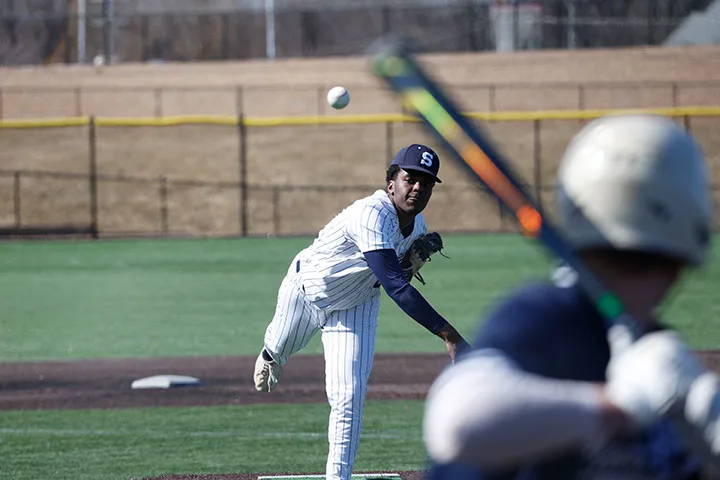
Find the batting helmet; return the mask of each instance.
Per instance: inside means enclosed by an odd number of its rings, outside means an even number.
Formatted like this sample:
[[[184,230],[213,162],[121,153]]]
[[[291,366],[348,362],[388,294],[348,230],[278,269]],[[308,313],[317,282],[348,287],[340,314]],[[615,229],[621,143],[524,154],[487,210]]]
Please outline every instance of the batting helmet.
[[[702,151],[690,135],[668,118],[652,115],[614,115],[598,119],[588,124],[571,140],[562,159],[558,174],[557,197],[560,224],[571,245],[577,249],[604,248],[662,254],[692,265],[701,265],[706,258],[713,218],[713,209],[708,174]]]

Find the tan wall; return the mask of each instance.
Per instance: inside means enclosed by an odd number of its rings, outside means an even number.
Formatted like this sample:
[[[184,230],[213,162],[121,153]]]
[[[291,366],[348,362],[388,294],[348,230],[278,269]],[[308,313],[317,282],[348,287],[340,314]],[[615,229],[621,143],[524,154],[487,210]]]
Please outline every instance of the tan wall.
[[[114,67],[99,74],[71,68],[0,70],[4,112],[13,111],[13,117],[64,116],[65,109],[81,108],[83,114],[114,115],[156,115],[159,95],[162,115],[196,113],[233,114],[237,99],[229,80],[243,86],[242,102],[248,114],[259,116],[297,114],[346,114],[397,111],[396,102],[374,84],[358,58],[329,61],[311,60],[292,62],[203,65],[131,66]],[[180,127],[97,128],[98,196],[99,226],[104,233],[159,233],[166,224],[171,234],[232,235],[240,232],[239,155],[242,146],[235,126],[184,126]],[[718,85],[681,82],[710,80],[720,68],[720,48],[602,52],[539,52],[534,54],[429,57],[428,61],[455,86],[454,93],[474,110],[608,108],[683,105],[717,105]],[[248,233],[255,235],[313,233],[350,201],[384,186],[384,171],[391,153],[413,141],[437,146],[417,124],[253,127],[247,130]],[[19,209],[22,225],[86,224],[89,220],[89,192],[86,178],[21,178],[0,174],[0,227],[15,225]],[[547,206],[552,204],[551,188],[557,163],[566,142],[582,126],[579,121],[542,121],[537,132],[531,122],[494,122],[484,126]],[[88,129],[84,127],[28,130],[0,130],[0,167],[3,171],[38,170],[87,174],[89,166]],[[432,227],[441,231],[513,229],[512,223],[502,220],[496,203],[489,202],[441,150],[443,184],[439,186],[426,215]],[[716,183],[720,166],[719,119],[692,119],[690,125],[706,151]],[[353,103],[341,113],[319,109],[318,94],[334,83],[352,85]],[[68,92],[8,95],[18,85],[80,88],[82,105]],[[92,88],[125,87],[124,94],[109,97]],[[596,82],[612,80],[649,83],[644,87],[619,83],[603,87]],[[200,91],[168,90],[168,86],[206,86]],[[541,82],[538,87],[516,85],[519,80]],[[290,78],[296,81],[291,89],[280,86]],[[148,179],[142,182],[121,180],[127,176]],[[485,84],[481,87],[467,87],[470,80]],[[162,90],[128,89],[145,85]],[[548,86],[553,81],[570,83]],[[20,208],[15,208],[18,191]],[[587,72],[593,66],[596,76]]]
[[[250,116],[380,113],[398,111],[397,107],[369,72],[366,58],[336,58],[267,61],[154,64],[123,64],[95,70],[91,67],[53,65],[48,67],[0,69],[1,113],[3,118],[17,118],[89,115],[118,116],[130,115],[211,114],[234,114],[239,110]],[[448,84],[455,95],[473,110],[519,110],[681,105],[716,104],[720,86],[720,46],[709,47],[566,51],[429,55],[424,58],[437,77]],[[340,112],[329,111],[323,100],[327,88],[338,84],[347,86],[353,98],[352,106]]]
[[[384,173],[390,154],[410,142],[424,142],[439,150],[443,162],[440,173],[444,182],[438,186],[426,214],[432,228],[444,231],[506,230],[514,228],[512,222],[501,220],[497,203],[488,200],[448,156],[417,124],[383,124],[249,128],[246,142],[248,195],[246,232],[252,235],[312,234],[349,202],[384,186]],[[98,209],[100,232],[109,235],[132,233],[152,234],[233,235],[241,233],[240,144],[237,128],[221,126],[180,126],[176,127],[99,127],[97,131]],[[82,127],[31,130],[0,130],[0,199],[0,228],[14,226],[19,219],[21,226],[89,225],[90,219],[88,128]],[[513,161],[516,169],[549,210],[553,203],[552,187],[558,160],[566,143],[582,124],[577,121],[542,121],[536,131],[531,122],[495,122],[485,125],[500,151]],[[714,180],[720,178],[720,141],[717,136],[720,118],[690,118],[690,126],[707,153]],[[12,171],[60,171],[78,175],[72,178],[13,176]]]

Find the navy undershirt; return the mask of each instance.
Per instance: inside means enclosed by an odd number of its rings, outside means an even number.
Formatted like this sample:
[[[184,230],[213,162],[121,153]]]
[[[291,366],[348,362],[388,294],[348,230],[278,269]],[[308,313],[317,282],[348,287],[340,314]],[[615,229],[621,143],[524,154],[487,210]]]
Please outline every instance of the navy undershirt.
[[[369,266],[387,293],[405,313],[431,332],[435,333],[448,323],[406,279],[396,253],[395,249],[383,249],[363,253]]]

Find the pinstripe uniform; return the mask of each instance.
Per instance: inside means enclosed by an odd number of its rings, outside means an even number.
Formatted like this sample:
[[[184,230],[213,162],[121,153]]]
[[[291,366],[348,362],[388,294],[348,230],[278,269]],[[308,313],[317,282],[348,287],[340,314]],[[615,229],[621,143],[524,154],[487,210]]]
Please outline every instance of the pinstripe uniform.
[[[373,360],[377,322],[380,304],[380,284],[364,258],[365,252],[387,249],[394,249],[400,259],[410,247],[414,240],[426,233],[427,227],[421,214],[416,215],[411,233],[404,237],[395,208],[386,191],[378,190],[373,194],[355,202],[342,211],[323,228],[310,246],[300,252],[292,261],[280,287],[275,314],[265,333],[265,348],[275,361],[285,364],[290,356],[303,348],[317,332],[321,331],[326,367],[326,391],[331,408],[328,436],[330,447],[326,472],[327,478],[350,479],[359,439],[366,391]]]

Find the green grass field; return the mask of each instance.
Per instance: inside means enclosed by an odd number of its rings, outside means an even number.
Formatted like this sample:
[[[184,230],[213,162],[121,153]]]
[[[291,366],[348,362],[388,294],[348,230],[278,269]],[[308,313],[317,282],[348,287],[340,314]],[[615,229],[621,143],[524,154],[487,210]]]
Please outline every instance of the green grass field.
[[[4,314],[0,320],[0,355],[3,360],[210,355],[255,354],[261,345],[265,327],[272,317],[278,287],[294,253],[310,243],[310,238],[286,239],[155,240],[0,244],[0,289],[4,292],[0,305]],[[507,286],[529,275],[547,274],[547,264],[542,256],[521,238],[506,236],[458,236],[446,239],[448,259],[438,257],[423,269],[428,285],[418,287],[440,311],[466,333],[472,328],[482,307]],[[407,317],[391,302],[384,302],[381,313],[378,352],[427,351],[441,347],[433,337]],[[317,340],[306,353],[320,353],[321,344]]]
[[[324,469],[327,454],[326,439],[328,406],[324,404],[306,404],[302,406],[282,405],[161,409],[157,408],[77,411],[2,412],[0,416],[0,455],[2,459],[0,478],[17,480],[60,479],[76,480],[125,479],[174,473],[315,472]],[[421,468],[424,459],[420,435],[422,402],[375,401],[368,403],[357,465],[357,471],[386,469],[407,470]]]
[[[144,240],[14,243],[0,243],[0,356],[3,361],[14,361],[116,357],[193,356],[257,354],[264,330],[272,315],[277,288],[293,254],[310,242],[309,238],[276,239]],[[301,405],[71,411],[0,411],[0,479],[124,479],[169,473],[212,473],[285,471],[308,472],[323,470],[326,450],[327,405]],[[447,260],[439,256],[423,269],[428,285],[419,287],[435,307],[469,337],[476,328],[480,313],[518,281],[546,276],[550,265],[543,255],[518,235],[445,237]],[[366,470],[422,469],[424,456],[420,439],[421,401],[407,402],[368,402],[364,431],[356,468]],[[681,329],[694,347],[708,349],[720,346],[720,311],[715,301],[720,280],[720,262],[714,261],[705,271],[693,273],[665,309],[666,320]],[[443,352],[441,344],[384,298],[378,333],[377,352]],[[305,353],[320,353],[322,347],[316,337]]]

